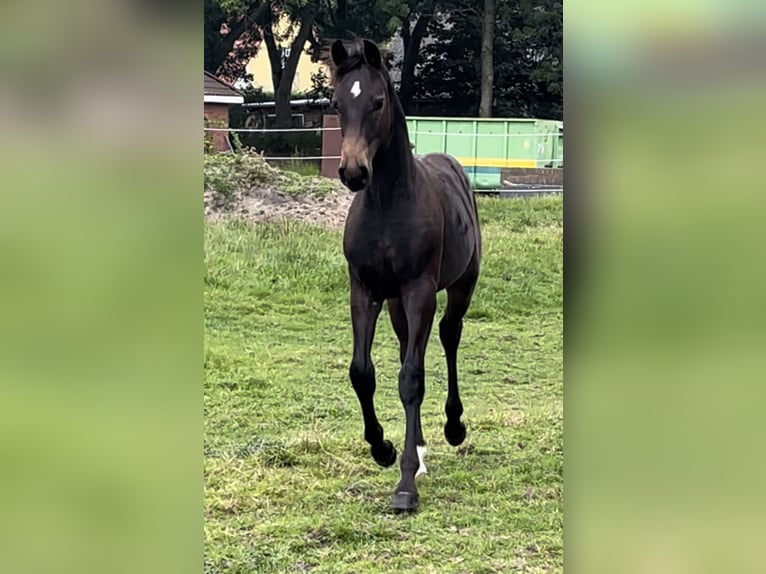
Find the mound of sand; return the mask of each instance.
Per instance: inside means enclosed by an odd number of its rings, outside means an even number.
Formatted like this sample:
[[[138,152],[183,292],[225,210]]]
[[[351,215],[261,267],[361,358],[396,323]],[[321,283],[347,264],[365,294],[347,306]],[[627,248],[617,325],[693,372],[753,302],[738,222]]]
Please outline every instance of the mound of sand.
[[[352,197],[350,193],[332,193],[325,196],[300,195],[296,196],[288,195],[269,188],[255,188],[241,192],[236,192],[225,206],[216,201],[214,192],[205,191],[205,216],[212,221],[228,218],[236,218],[251,221],[276,221],[287,219],[319,224],[335,228],[343,228]]]
[[[276,221],[289,219],[339,228],[343,226],[353,195],[336,180],[313,176],[307,177],[290,172],[282,171],[269,165],[256,153],[246,153],[206,155],[204,170],[205,179],[204,202],[206,218],[214,221],[233,218],[251,221]]]

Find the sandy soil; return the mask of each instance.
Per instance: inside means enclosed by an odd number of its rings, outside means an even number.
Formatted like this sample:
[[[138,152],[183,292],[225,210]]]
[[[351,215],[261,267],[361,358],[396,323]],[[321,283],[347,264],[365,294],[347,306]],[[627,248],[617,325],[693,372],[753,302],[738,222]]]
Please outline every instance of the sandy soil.
[[[251,221],[276,221],[287,219],[323,225],[334,228],[342,228],[353,196],[350,192],[344,191],[333,192],[323,197],[312,196],[294,197],[271,188],[257,188],[242,192],[236,192],[224,205],[213,192],[206,190],[204,195],[205,215],[207,219],[215,221],[228,218],[233,218]]]

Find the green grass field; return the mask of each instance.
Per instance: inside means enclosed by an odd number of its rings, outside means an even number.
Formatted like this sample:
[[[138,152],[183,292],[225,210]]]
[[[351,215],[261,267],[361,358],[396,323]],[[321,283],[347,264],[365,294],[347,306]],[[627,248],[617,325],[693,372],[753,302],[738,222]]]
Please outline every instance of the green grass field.
[[[346,269],[341,246],[342,232],[291,222],[265,225],[234,222],[206,224],[205,255],[205,572],[440,573],[563,572],[562,198],[509,199],[481,198],[479,204],[485,246],[482,273],[465,325],[457,362],[468,437],[458,449],[449,446],[443,436],[446,366],[436,328],[432,332],[426,363],[426,395],[422,411],[424,437],[428,444],[427,475],[419,479],[420,509],[416,515],[395,515],[389,508],[400,465],[382,470],[371,458],[362,434],[361,412],[347,375],[352,346]],[[373,353],[378,383],[376,407],[387,437],[402,451],[405,416],[398,397],[398,344],[385,312],[380,317]],[[440,292],[437,320],[444,308],[445,294]]]

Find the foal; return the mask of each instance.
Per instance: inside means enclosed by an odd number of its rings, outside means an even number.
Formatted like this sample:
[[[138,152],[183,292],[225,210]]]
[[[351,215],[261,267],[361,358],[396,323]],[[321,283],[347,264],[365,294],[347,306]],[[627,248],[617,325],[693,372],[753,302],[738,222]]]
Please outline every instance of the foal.
[[[375,372],[370,353],[377,320],[384,300],[388,301],[388,312],[400,345],[399,393],[406,415],[406,436],[401,461],[401,477],[391,504],[398,511],[418,509],[417,475],[424,473],[425,442],[421,430],[420,409],[424,395],[424,358],[436,308],[436,292],[446,288],[448,296],[447,310],[438,327],[448,366],[445,437],[452,446],[462,444],[467,432],[460,418],[463,412],[458,389],[456,358],[464,317],[480,272],[481,240],[475,201],[467,178],[459,162],[446,154],[430,154],[417,160],[412,153],[404,113],[376,45],[367,40],[348,43],[338,40],[331,46],[333,103],[339,117],[343,139],[339,173],[342,183],[355,193],[346,222],[343,245],[350,275],[350,300],[354,345],[349,374],[363,413],[365,439],[371,446],[371,455],[382,467],[394,464],[397,450],[385,437],[375,413],[373,398],[376,386]]]

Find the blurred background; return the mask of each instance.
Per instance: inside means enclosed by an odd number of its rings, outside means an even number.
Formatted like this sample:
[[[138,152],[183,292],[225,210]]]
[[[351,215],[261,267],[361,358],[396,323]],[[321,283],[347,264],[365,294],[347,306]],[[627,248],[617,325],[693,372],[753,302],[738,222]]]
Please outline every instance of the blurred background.
[[[201,292],[202,222],[200,121],[201,7],[187,10],[138,2],[78,0],[66,3],[37,0],[0,4],[0,193],[0,389],[0,493],[0,572],[112,572],[191,571],[200,567],[202,525]]]
[[[570,150],[567,168],[565,294],[566,563],[583,572],[757,572],[764,568],[758,540],[763,540],[763,463],[757,455],[763,434],[759,405],[763,404],[763,305],[762,224],[766,178],[760,166],[764,150],[766,78],[765,6],[754,2],[652,2],[633,5],[570,0],[565,6],[565,110]]]

